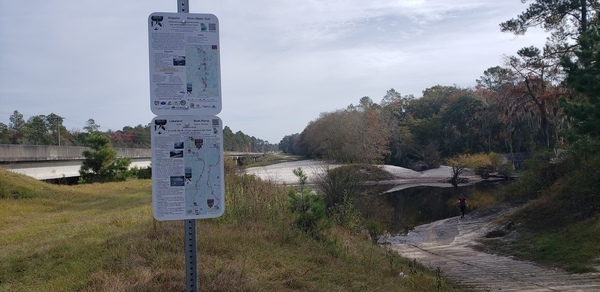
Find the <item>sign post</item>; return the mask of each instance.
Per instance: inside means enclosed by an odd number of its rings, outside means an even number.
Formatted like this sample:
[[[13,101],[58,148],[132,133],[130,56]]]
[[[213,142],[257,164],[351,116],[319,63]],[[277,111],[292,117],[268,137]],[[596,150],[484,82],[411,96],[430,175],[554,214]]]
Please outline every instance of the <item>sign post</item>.
[[[157,116],[151,121],[152,173],[153,216],[158,220],[184,220],[186,273],[186,291],[198,291],[196,219],[213,218],[221,216],[225,209],[224,185],[223,122],[216,116],[221,110],[220,54],[218,18],[211,14],[189,14],[189,0],[177,0],[178,8],[176,13],[152,13],[148,18],[150,70],[150,105],[152,112]]]

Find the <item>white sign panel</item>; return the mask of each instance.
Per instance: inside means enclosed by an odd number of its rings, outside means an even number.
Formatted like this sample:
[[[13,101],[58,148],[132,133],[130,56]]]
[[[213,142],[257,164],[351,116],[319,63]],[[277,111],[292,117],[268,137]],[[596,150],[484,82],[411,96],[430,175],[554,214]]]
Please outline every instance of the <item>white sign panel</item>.
[[[213,218],[221,216],[224,211],[224,166],[222,122],[217,116],[157,116],[151,121],[152,175],[153,215],[158,220],[179,220]]]
[[[217,17],[211,14],[173,13],[163,13],[157,12],[151,14],[148,19],[151,111],[157,115],[216,115],[222,110],[220,65],[219,26]]]

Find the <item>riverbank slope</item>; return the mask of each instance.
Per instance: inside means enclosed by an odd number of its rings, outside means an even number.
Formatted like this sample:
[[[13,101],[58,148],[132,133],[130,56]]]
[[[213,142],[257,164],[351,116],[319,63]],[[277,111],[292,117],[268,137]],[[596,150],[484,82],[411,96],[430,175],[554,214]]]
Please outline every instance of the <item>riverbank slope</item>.
[[[544,267],[534,263],[512,257],[492,254],[481,251],[479,241],[484,238],[486,234],[500,228],[497,220],[514,213],[519,208],[506,205],[501,205],[479,210],[462,218],[454,217],[422,225],[417,227],[405,236],[391,236],[382,238],[380,242],[404,257],[411,259],[428,267],[433,270],[439,269],[444,277],[452,282],[463,291],[600,291],[600,273],[571,274],[561,270]]]

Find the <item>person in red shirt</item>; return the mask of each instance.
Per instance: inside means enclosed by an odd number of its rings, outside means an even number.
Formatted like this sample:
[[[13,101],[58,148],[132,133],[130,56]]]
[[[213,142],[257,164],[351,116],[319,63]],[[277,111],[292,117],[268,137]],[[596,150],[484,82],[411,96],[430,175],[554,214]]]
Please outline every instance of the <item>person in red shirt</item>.
[[[467,205],[467,201],[465,196],[463,195],[465,194],[461,194],[459,198],[459,205],[461,213],[461,218],[464,218],[465,210]]]

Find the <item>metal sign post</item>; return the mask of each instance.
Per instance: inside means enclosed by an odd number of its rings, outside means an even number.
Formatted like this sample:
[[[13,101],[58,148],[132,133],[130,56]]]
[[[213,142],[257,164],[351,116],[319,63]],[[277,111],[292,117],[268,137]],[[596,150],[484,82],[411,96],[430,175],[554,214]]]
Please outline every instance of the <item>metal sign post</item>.
[[[196,231],[197,227],[195,219],[187,219],[189,220],[184,220],[185,242],[186,275],[186,291],[193,292],[197,292],[198,288],[197,253],[197,233]],[[189,0],[177,0],[178,4],[177,12],[181,13],[189,13]]]
[[[156,220],[184,220],[184,243],[185,255],[186,291],[198,292],[197,245],[197,228],[196,219],[213,218],[221,216],[224,211],[223,123],[216,115],[221,111],[220,52],[218,19],[213,14],[191,14],[189,8],[189,0],[177,0],[177,13],[152,13],[148,19],[150,70],[150,104],[152,112],[157,115],[152,121],[152,161],[154,169],[152,176],[153,213]]]
[[[178,7],[177,12],[180,13],[189,13],[189,1],[187,0],[177,0],[178,4]]]
[[[192,292],[196,292],[198,284],[197,261],[197,254],[196,219],[189,219],[185,221],[185,244],[186,272],[186,291]]]

